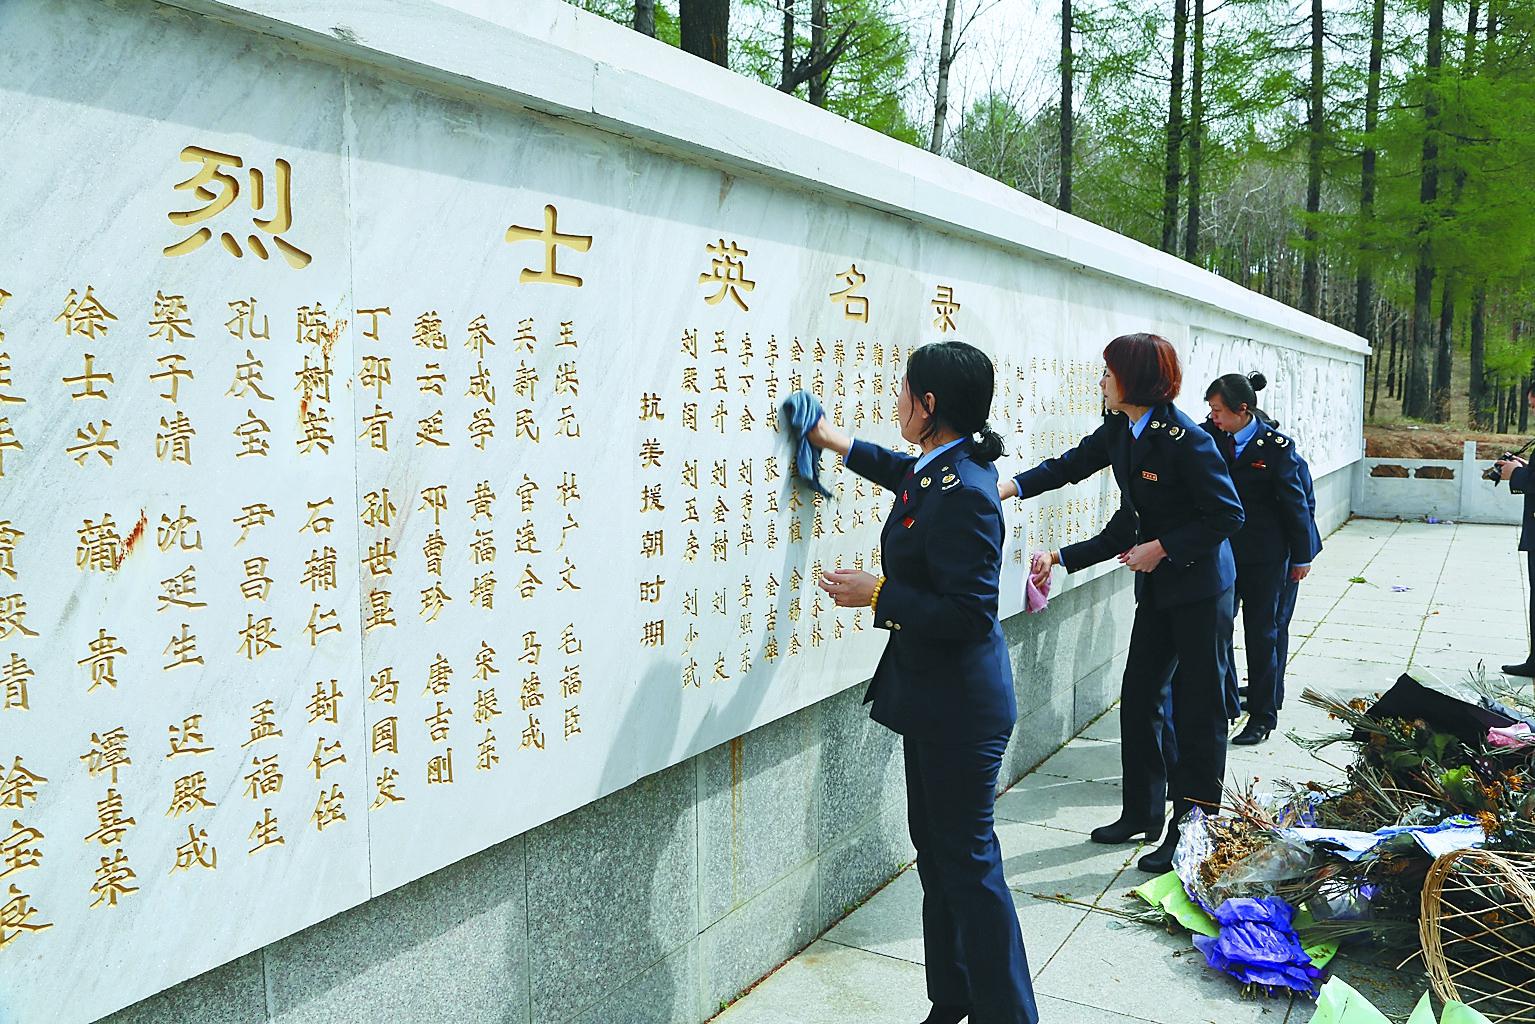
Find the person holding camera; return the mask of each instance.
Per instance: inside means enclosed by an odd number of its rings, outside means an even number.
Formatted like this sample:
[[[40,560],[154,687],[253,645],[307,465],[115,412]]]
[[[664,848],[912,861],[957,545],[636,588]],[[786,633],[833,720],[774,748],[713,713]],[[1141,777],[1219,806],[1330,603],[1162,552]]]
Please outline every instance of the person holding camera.
[[[1504,674],[1525,677],[1535,677],[1535,478],[1526,459],[1520,455],[1506,452],[1484,475],[1496,482],[1507,480],[1511,493],[1523,495],[1523,510],[1518,550],[1526,553],[1531,587],[1530,605],[1531,651],[1522,663],[1502,665]],[[1535,382],[1526,387],[1525,398],[1531,409],[1535,411]]]

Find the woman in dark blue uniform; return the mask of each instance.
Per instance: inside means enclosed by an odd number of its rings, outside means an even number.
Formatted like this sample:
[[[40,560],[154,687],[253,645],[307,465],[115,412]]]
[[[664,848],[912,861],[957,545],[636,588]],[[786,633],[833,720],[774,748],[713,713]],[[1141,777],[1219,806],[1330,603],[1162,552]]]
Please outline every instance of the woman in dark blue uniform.
[[[1160,874],[1169,869],[1178,837],[1178,821],[1195,804],[1217,806],[1221,797],[1226,755],[1225,650],[1231,632],[1234,567],[1227,538],[1242,525],[1243,512],[1224,462],[1211,437],[1172,404],[1181,387],[1181,366],[1172,344],[1154,334],[1132,334],[1113,339],[1103,352],[1106,367],[1101,386],[1111,417],[1075,448],[1001,484],[1001,496],[1027,498],[1082,480],[1111,466],[1121,491],[1121,506],[1100,535],[1035,557],[1032,572],[1041,583],[1056,563],[1073,572],[1115,557],[1134,571],[1137,605],[1122,688],[1121,709],[1123,800],[1121,818],[1092,832],[1093,842],[1123,843],[1143,834],[1153,842],[1162,836],[1167,794],[1173,795],[1174,823],[1159,847],[1139,860],[1140,869]],[[1169,685],[1178,755],[1169,775],[1162,748],[1162,707]]]
[[[904,737],[909,824],[923,890],[923,928],[928,995],[934,1004],[925,1024],[954,1024],[967,1016],[972,1024],[1036,1024],[1038,1015],[1016,911],[1004,877],[1000,847],[993,826],[993,806],[1002,757],[1017,716],[1010,663],[997,615],[1004,530],[993,461],[1004,452],[1001,439],[986,422],[993,397],[994,369],[986,354],[959,341],[917,347],[909,358],[898,404],[902,436],[923,450],[918,458],[853,439],[822,418],[807,436],[813,445],[843,453],[846,467],[896,495],[881,536],[883,578],[851,569],[827,573],[817,582],[841,607],[872,608],[875,625],[891,633],[865,698],[873,718]]]
[[[1231,743],[1250,746],[1263,742],[1276,726],[1280,699],[1278,649],[1280,605],[1287,579],[1298,583],[1305,578],[1315,553],[1304,485],[1293,443],[1255,414],[1257,394],[1267,384],[1263,374],[1256,372],[1246,375],[1226,374],[1213,381],[1204,393],[1211,413],[1203,425],[1223,454],[1245,512],[1245,522],[1230,541],[1237,570],[1234,596],[1242,611],[1248,673],[1248,721]]]
[[[1289,631],[1298,598],[1300,580],[1292,570],[1297,567],[1292,565],[1281,593],[1277,617],[1276,672],[1276,708],[1283,709],[1285,694],[1285,678],[1289,649]],[[1323,544],[1315,519],[1316,502],[1312,475],[1307,462],[1297,449],[1292,446],[1300,481],[1306,496],[1308,533],[1312,551],[1312,560],[1322,552]],[[1270,428],[1278,430],[1280,422],[1260,408],[1253,411]]]

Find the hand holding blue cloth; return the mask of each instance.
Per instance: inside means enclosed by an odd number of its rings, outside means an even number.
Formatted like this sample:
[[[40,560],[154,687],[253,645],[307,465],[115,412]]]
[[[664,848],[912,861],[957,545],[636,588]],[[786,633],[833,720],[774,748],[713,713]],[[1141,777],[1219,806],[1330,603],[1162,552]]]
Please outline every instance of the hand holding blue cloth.
[[[802,390],[789,395],[781,405],[783,421],[789,433],[796,474],[805,481],[818,493],[828,498],[832,495],[819,481],[818,449],[813,446],[808,439],[810,432],[824,415],[823,404],[812,394]]]

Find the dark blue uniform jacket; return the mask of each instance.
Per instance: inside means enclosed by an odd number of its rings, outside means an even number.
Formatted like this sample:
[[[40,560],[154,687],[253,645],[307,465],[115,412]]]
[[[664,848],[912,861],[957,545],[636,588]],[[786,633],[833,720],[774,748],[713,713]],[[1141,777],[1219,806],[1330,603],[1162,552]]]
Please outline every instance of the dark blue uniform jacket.
[[[1510,476],[1508,482],[1511,493],[1523,495],[1523,512],[1520,537],[1517,550],[1526,552],[1535,551],[1535,468],[1526,466],[1516,468]]]
[[[1315,519],[1316,502],[1312,475],[1305,460],[1297,451],[1295,455],[1301,483],[1306,495],[1308,535],[1312,552],[1311,561],[1322,551],[1323,543]]]
[[[1228,469],[1246,515],[1242,527],[1229,539],[1236,564],[1274,561],[1295,564],[1310,564],[1320,549],[1319,539],[1313,541],[1316,530],[1307,500],[1308,485],[1292,440],[1269,426],[1261,425]],[[1202,426],[1220,446],[1227,443],[1228,435],[1207,419]]]
[[[891,634],[864,700],[872,703],[871,717],[897,733],[932,742],[964,743],[1008,732],[1015,723],[1016,711],[1011,668],[998,617],[999,585],[1004,533],[995,466],[971,460],[969,440],[944,453],[911,476],[916,458],[857,440],[847,456],[846,467],[896,495],[881,536],[884,583],[874,609],[875,624]]]
[[[1151,573],[1136,573],[1136,600],[1150,599],[1159,610],[1217,596],[1233,585],[1236,573],[1228,539],[1243,524],[1243,510],[1221,454],[1209,435],[1171,403],[1153,407],[1149,422],[1139,438],[1134,438],[1127,417],[1115,413],[1075,448],[1015,477],[1020,498],[1028,498],[1084,479],[1110,465],[1121,492],[1121,506],[1098,536],[1061,548],[1062,564],[1071,572],[1112,558],[1140,543],[1160,539],[1168,557]]]

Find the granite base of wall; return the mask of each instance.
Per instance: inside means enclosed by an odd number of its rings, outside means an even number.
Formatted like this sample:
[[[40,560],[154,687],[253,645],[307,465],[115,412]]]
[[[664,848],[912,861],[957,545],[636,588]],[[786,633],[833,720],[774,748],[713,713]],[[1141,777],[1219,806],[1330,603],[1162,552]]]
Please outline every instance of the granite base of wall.
[[[1319,531],[1324,538],[1348,521],[1353,511],[1353,501],[1354,475],[1360,463],[1356,462],[1313,480],[1313,489],[1317,504],[1315,517]]]
[[[415,1024],[698,1024],[801,949],[912,861],[905,823],[903,763],[898,737],[867,719],[860,685],[428,876],[107,1017],[111,1024]],[[1002,782],[1008,786],[1073,736],[1116,699],[1133,606],[1129,573],[1116,572],[1058,595],[1045,612],[1006,621],[1020,719],[1007,752]]]

